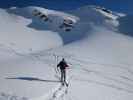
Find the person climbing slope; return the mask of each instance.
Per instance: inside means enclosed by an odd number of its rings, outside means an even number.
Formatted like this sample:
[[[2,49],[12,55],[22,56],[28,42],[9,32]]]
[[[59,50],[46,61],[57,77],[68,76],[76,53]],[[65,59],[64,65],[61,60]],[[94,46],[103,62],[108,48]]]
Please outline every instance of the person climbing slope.
[[[60,68],[61,76],[61,81],[62,85],[66,84],[68,86],[67,82],[66,81],[66,68],[69,67],[67,63],[64,58],[57,64],[57,69]]]

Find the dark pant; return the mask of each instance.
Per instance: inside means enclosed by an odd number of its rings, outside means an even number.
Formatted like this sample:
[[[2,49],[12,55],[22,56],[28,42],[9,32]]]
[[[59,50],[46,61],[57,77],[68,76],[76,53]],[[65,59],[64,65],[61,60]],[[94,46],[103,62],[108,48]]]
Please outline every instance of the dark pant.
[[[66,73],[65,69],[61,69],[61,82],[66,82]]]

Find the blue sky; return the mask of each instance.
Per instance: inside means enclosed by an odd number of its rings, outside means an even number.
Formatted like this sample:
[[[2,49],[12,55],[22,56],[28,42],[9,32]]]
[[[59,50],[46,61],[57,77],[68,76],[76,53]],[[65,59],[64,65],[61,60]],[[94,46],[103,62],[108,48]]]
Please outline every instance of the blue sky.
[[[103,6],[114,11],[122,12],[126,13],[133,14],[133,0],[0,0],[0,6],[1,8],[5,8],[9,7],[14,6],[22,7],[32,5],[37,6],[41,6],[47,8],[61,10],[66,10],[75,9],[82,6],[89,5],[98,5]]]

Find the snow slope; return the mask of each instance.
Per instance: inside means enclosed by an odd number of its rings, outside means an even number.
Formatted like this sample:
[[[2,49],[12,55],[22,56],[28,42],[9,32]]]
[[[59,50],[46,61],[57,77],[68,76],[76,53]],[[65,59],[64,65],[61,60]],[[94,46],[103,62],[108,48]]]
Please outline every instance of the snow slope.
[[[22,16],[8,13],[8,11],[1,9],[0,10],[0,16],[1,24],[0,22],[1,29],[0,44],[10,47],[17,50],[17,51],[22,52],[31,52],[33,49],[33,52],[40,51],[38,50],[49,49],[58,46],[62,44],[62,40],[61,39],[56,32],[47,31],[39,31],[34,29],[28,28],[27,29],[27,25],[31,23],[32,21],[32,19],[29,19],[25,18]],[[43,48],[42,45],[45,45]]]
[[[78,9],[67,12],[68,13],[52,10],[50,10],[38,7],[33,7],[17,8],[13,7],[9,9],[0,9],[0,52],[0,95],[0,100],[67,100],[89,100],[87,99],[96,100],[133,100],[133,69],[132,65],[133,53],[132,55],[133,47],[133,38],[129,35],[124,35],[120,29],[122,22],[125,22],[125,20],[121,22],[120,18],[126,17],[126,15],[119,13],[111,11],[101,7],[91,6],[86,6]],[[56,70],[56,64],[64,57],[70,66],[70,69],[67,70],[67,80],[69,83],[69,87],[61,86],[59,79],[59,74]],[[37,10],[37,15],[33,13]],[[69,32],[65,30],[69,28]],[[69,23],[64,23],[64,20]],[[63,28],[59,27],[62,26]]]

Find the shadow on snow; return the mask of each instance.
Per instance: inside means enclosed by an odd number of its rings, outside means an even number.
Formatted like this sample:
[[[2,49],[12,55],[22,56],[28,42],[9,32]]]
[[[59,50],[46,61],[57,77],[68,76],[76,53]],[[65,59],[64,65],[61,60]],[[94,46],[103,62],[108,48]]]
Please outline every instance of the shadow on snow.
[[[40,82],[38,81],[43,82],[61,82],[57,80],[46,80],[34,77],[8,77],[4,79],[18,80],[33,81],[37,81]]]

